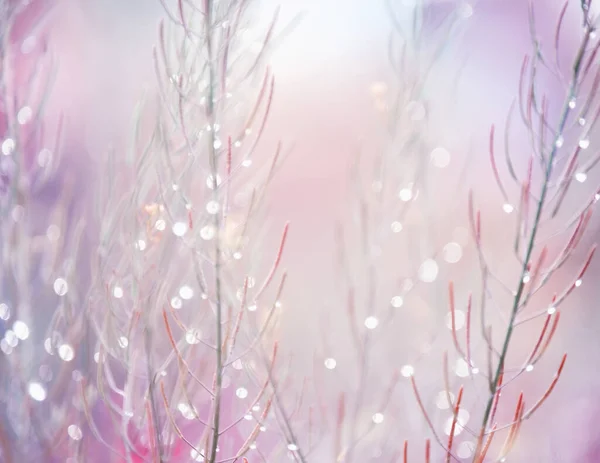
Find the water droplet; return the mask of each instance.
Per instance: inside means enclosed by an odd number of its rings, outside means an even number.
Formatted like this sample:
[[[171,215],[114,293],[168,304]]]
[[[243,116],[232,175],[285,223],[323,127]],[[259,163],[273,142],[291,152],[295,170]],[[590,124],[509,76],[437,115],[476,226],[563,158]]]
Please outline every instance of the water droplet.
[[[16,148],[16,144],[15,140],[11,138],[8,138],[3,141],[1,148],[2,154],[7,156],[12,154]]]
[[[26,124],[31,121],[33,114],[31,107],[27,106],[25,106],[19,110],[17,114],[17,120],[20,125],[22,125]]]
[[[54,281],[53,288],[54,290],[57,295],[62,296],[66,295],[68,291],[68,285],[65,279],[60,277]]]
[[[119,346],[124,349],[125,348],[127,348],[129,342],[127,337],[121,336],[118,341]]]
[[[401,189],[398,195],[401,201],[406,202],[410,201],[413,198],[413,194],[412,187],[409,187]]]
[[[393,221],[395,222],[392,222],[391,227],[393,233],[398,233],[402,231],[403,227],[401,223],[397,221]]]
[[[393,298],[392,296],[391,303],[392,307],[397,308],[403,307],[402,306],[404,302],[403,298],[400,296],[394,296]]]
[[[217,214],[220,209],[220,206],[218,202],[216,201],[209,201],[206,206],[206,211],[210,214],[212,215]]]
[[[45,148],[39,151],[37,158],[37,162],[39,167],[44,168],[49,166],[51,162],[53,157],[52,153],[49,149]]]
[[[74,351],[72,347],[68,344],[62,344],[58,349],[58,353],[60,358],[63,360],[68,362],[73,360],[74,356]]]
[[[159,231],[164,231],[166,228],[166,224],[165,220],[161,219],[160,219],[156,221],[155,225],[155,229]]]
[[[337,365],[337,361],[333,358],[327,358],[326,360],[325,358],[324,364],[327,369],[331,370],[335,369]]]
[[[450,162],[451,156],[448,150],[442,147],[437,147],[432,150],[431,155],[431,161],[434,166],[438,168],[444,168],[448,166]]]
[[[10,310],[8,305],[4,303],[0,303],[0,319],[3,320],[8,320],[10,317]]]
[[[408,378],[414,375],[414,367],[410,365],[406,364],[408,365],[404,365],[401,369],[401,375]]]
[[[462,247],[458,243],[454,242],[450,242],[444,246],[443,251],[444,256],[444,260],[449,263],[455,263],[459,262],[462,257]]]
[[[200,342],[201,338],[201,332],[198,330],[187,330],[185,338],[187,343],[191,345],[197,344]]]
[[[581,139],[578,144],[581,149],[587,149],[590,145],[590,140],[588,139]]]
[[[181,298],[176,296],[175,296],[173,297],[172,297],[170,302],[171,306],[175,309],[181,309],[183,302]]]
[[[506,203],[503,205],[503,209],[505,213],[509,214],[513,212],[514,210],[514,206],[508,203]]]
[[[469,366],[465,360],[461,358],[460,358],[456,361],[455,368],[455,374],[460,377],[465,377],[469,376],[470,370]]]
[[[378,326],[379,322],[377,318],[373,316],[369,316],[371,317],[367,317],[364,323],[365,327],[368,329],[374,329]]]
[[[449,408],[451,407],[451,403],[449,403],[448,399],[448,395],[451,401],[454,401],[455,397],[453,393],[451,392],[441,391],[437,394],[436,401],[436,406],[440,409],[444,410]]]
[[[187,232],[188,231],[188,227],[186,223],[184,222],[177,222],[173,224],[172,230],[173,234],[179,237],[183,237]]]
[[[582,117],[578,119],[578,122],[580,126],[585,126],[586,122],[586,119]]]
[[[194,294],[193,289],[188,285],[183,285],[179,290],[179,296],[184,300],[191,300]]]
[[[531,372],[534,368],[535,367],[531,364],[530,364],[526,366],[525,371],[527,372]]]
[[[241,387],[236,390],[236,396],[241,399],[243,399],[247,398],[248,394],[248,393],[247,389]]]
[[[14,348],[18,345],[18,341],[19,341],[15,333],[11,330],[7,330],[5,334],[5,339],[9,346]]]
[[[576,100],[575,98],[571,98],[568,103],[568,105],[570,109],[574,109],[576,106]]]
[[[557,148],[561,148],[563,146],[564,142],[564,138],[561,134],[561,136],[558,136],[555,141],[555,145]]]
[[[381,413],[376,413],[372,416],[372,420],[374,424],[379,424],[383,423],[384,419],[384,415]]]
[[[216,230],[214,226],[210,225],[209,225],[202,227],[200,231],[200,237],[204,240],[210,240],[214,238],[216,234]]]
[[[252,164],[252,160],[250,159],[246,159],[241,163],[243,167],[250,167]]]
[[[41,402],[45,400],[47,396],[47,392],[43,385],[38,382],[30,382],[28,385],[28,392],[31,397],[36,401]]]
[[[291,443],[287,445],[287,449],[290,451],[296,451],[300,448],[296,445],[297,444]]]
[[[12,328],[15,334],[19,340],[26,340],[29,336],[30,332],[28,327],[27,324],[22,321],[18,320],[16,321],[15,321]]]
[[[583,280],[579,279],[575,281],[575,287],[580,287],[582,283],[582,281]]]
[[[466,322],[466,317],[464,312],[460,310],[454,310],[455,317],[454,315],[455,323],[455,330],[459,330],[463,328]],[[448,329],[452,329],[452,313],[448,312],[446,316],[446,325]]]
[[[119,286],[115,286],[113,289],[113,296],[118,299],[122,298],[124,294],[123,288],[122,288]]]
[[[579,172],[575,174],[575,178],[578,182],[582,183],[586,181],[587,179],[587,174],[584,172]]]
[[[547,313],[551,315],[555,313],[556,311],[556,307],[552,306],[547,309]]]
[[[423,262],[419,268],[418,272],[419,278],[422,282],[430,283],[436,280],[439,272],[439,268],[437,262],[432,259],[428,259]]]
[[[454,430],[454,437],[460,434],[466,425],[470,417],[469,412],[465,409],[460,409],[457,414],[455,427]],[[454,417],[449,417],[446,423],[444,430],[446,435],[450,435],[452,428],[452,424],[454,420]]]
[[[68,434],[71,439],[78,441],[82,439],[82,432],[78,425],[73,424],[68,427]]]

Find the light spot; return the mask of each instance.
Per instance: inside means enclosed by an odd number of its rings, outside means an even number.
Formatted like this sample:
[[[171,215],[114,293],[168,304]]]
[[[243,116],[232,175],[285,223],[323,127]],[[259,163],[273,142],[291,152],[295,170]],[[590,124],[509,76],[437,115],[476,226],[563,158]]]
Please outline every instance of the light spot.
[[[59,277],[54,281],[53,288],[56,294],[60,296],[63,296],[67,294],[68,290],[68,285],[65,279],[61,277]]]
[[[393,298],[392,296],[391,303],[392,307],[397,308],[399,308],[403,306],[404,301],[402,297],[400,296],[394,296]]]
[[[26,323],[22,322],[24,321],[16,320],[18,321],[15,321],[12,328],[16,336],[19,340],[24,340],[28,338],[30,333],[30,331]]]
[[[179,290],[179,296],[184,300],[191,300],[194,294],[193,289],[188,285],[183,285]]]
[[[438,168],[444,168],[448,166],[451,158],[450,154],[448,150],[442,147],[437,147],[432,150],[431,155],[431,161],[434,166]]]
[[[444,246],[443,250],[444,260],[449,263],[455,263],[459,262],[462,257],[462,247],[458,243],[454,242],[450,242]]]
[[[405,365],[401,368],[401,372],[402,376],[407,377],[407,378],[413,376],[414,374],[414,367],[408,364],[406,365]]]
[[[436,280],[439,272],[439,268],[437,262],[432,259],[428,259],[423,262],[419,268],[418,273],[420,280],[426,283],[430,283]]]
[[[58,349],[58,353],[60,358],[63,360],[68,362],[73,360],[74,356],[74,351],[72,347],[68,344],[62,344]]]
[[[378,424],[379,424],[383,423],[384,419],[384,415],[381,413],[376,413],[372,416],[372,419],[373,423]]]
[[[371,330],[376,328],[378,326],[379,322],[377,318],[373,316],[369,316],[371,317],[367,317],[364,323],[364,324],[366,328]]]
[[[78,425],[73,424],[68,427],[68,434],[73,440],[78,441],[82,439],[82,432]]]
[[[463,328],[466,322],[466,317],[464,312],[460,310],[455,310],[454,313],[455,330],[459,330]],[[448,312],[446,316],[446,325],[448,329],[452,329],[452,313]]]
[[[41,402],[45,400],[47,396],[47,392],[43,385],[38,382],[30,382],[28,385],[28,392],[31,398],[36,401]]]
[[[508,203],[506,203],[503,205],[503,209],[505,213],[509,214],[513,212],[514,210],[514,206]]]
[[[188,227],[186,223],[184,222],[175,222],[173,225],[172,230],[173,234],[179,237],[183,237],[187,232],[188,231]]]

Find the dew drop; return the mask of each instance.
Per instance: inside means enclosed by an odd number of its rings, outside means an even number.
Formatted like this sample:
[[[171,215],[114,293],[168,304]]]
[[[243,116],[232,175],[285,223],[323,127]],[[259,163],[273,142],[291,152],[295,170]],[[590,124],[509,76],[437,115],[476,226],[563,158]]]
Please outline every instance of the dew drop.
[[[3,141],[1,148],[2,154],[7,156],[12,154],[16,148],[16,144],[15,140],[11,138],[8,138]]]
[[[377,318],[373,316],[369,316],[371,317],[367,317],[364,323],[366,328],[371,330],[376,328],[378,326],[379,322]]]
[[[188,285],[183,285],[179,290],[179,296],[184,300],[191,300],[194,294],[193,289]]]
[[[414,367],[411,365],[407,365],[409,364],[405,365],[401,368],[401,372],[402,376],[407,377],[407,378],[413,376],[414,374]]]
[[[444,260],[449,263],[455,263],[459,262],[462,257],[462,247],[458,243],[454,242],[450,242],[444,246],[443,250]]]
[[[449,151],[442,147],[437,147],[432,150],[431,155],[431,161],[434,166],[438,168],[444,168],[448,166],[450,162],[451,157]]]
[[[391,299],[391,303],[392,307],[397,308],[401,308],[404,303],[404,301],[402,297],[400,296],[395,296]]]
[[[181,309],[183,302],[181,298],[177,296],[173,296],[175,297],[172,297],[170,303],[173,309]]]
[[[173,234],[179,237],[183,237],[187,232],[188,231],[188,227],[186,223],[184,222],[175,222],[173,225],[172,230]]]
[[[326,358],[324,362],[325,368],[331,370],[335,369],[337,365],[337,361],[333,358]]]
[[[68,344],[62,344],[58,349],[58,353],[60,358],[63,360],[68,362],[73,360],[74,356],[74,351],[72,347]]]
[[[30,332],[29,328],[25,322],[18,320],[14,322],[12,329],[16,336],[19,340],[26,340],[29,336]]]
[[[393,233],[398,233],[402,231],[403,227],[401,223],[397,221],[393,221],[391,225],[391,229]]]
[[[68,285],[65,279],[61,277],[59,277],[54,281],[53,288],[56,294],[60,296],[63,296],[67,294],[68,290]]]
[[[215,226],[214,228],[212,225],[203,226],[200,231],[200,237],[204,240],[209,241],[207,240],[211,240],[215,237],[216,233]]]
[[[46,390],[42,384],[38,382],[30,382],[28,385],[28,393],[32,399],[37,400],[35,401],[41,402],[45,400],[47,396]]]
[[[381,413],[376,413],[372,416],[372,419],[373,423],[378,424],[379,424],[383,423],[384,419],[384,415]]]
[[[430,283],[436,280],[439,272],[439,268],[437,262],[432,259],[428,259],[423,262],[419,268],[418,273],[420,280],[426,283]]]
[[[78,441],[82,439],[82,432],[78,425],[73,424],[68,427],[68,434],[73,440]]]
[[[25,106],[19,110],[17,114],[17,121],[20,125],[24,125],[31,121],[33,114],[31,107],[27,106]]]

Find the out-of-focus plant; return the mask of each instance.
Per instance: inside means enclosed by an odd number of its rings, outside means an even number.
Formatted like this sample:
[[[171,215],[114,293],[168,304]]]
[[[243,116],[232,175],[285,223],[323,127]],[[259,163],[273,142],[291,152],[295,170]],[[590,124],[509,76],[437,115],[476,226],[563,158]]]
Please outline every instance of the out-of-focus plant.
[[[429,98],[427,83],[442,51],[451,43],[448,36],[458,24],[457,17],[471,16],[473,9],[461,3],[442,23],[429,6],[415,5],[409,22],[396,21],[397,36],[402,38],[397,60],[399,95],[390,105],[385,95],[388,86],[380,83],[374,88],[378,108],[390,111],[389,149],[383,149],[373,170],[357,162],[352,182],[358,191],[353,223],[338,227],[338,283],[347,296],[342,307],[350,327],[339,327],[339,312],[333,304],[324,311],[334,323],[323,322],[323,352],[317,359],[311,383],[315,385],[307,413],[309,429],[316,428],[321,440],[304,433],[302,442],[317,459],[350,462],[368,459],[408,461],[409,445],[402,435],[414,437],[416,429],[431,436],[439,447],[432,447],[429,439],[410,452],[427,461],[504,461],[514,447],[523,425],[544,403],[558,383],[567,355],[556,361],[558,371],[536,398],[514,390],[544,356],[558,327],[561,303],[580,285],[595,252],[594,246],[581,258],[581,267],[564,291],[547,296],[548,283],[560,277],[583,236],[600,192],[592,191],[588,201],[571,207],[567,194],[574,182],[583,183],[600,158],[590,150],[592,130],[599,116],[597,97],[600,74],[597,68],[596,18],[591,15],[590,1],[574,2],[582,14],[582,39],[568,66],[559,63],[561,35],[569,2],[562,8],[553,42],[556,59],[549,58],[536,31],[533,2],[529,10],[534,50],[524,59],[517,101],[506,123],[502,170],[495,128],[490,133],[491,178],[498,186],[502,200],[497,209],[509,215],[502,225],[510,237],[510,254],[513,283],[498,272],[486,242],[485,217],[476,207],[475,193],[456,194],[459,224],[438,211],[430,213],[440,190],[433,167],[446,167],[450,155],[426,123],[437,100]],[[471,246],[479,273],[444,272],[441,262],[456,263],[462,256],[465,237],[449,236],[447,222],[471,231]],[[531,144],[526,148],[527,168],[521,173],[509,146],[514,135],[511,120],[518,110]],[[539,334],[531,340],[529,351],[510,350],[522,325],[539,323]],[[543,80],[549,76],[558,79],[565,89],[564,102],[544,93]],[[417,387],[417,378],[441,377],[441,387],[434,394]]]
[[[137,114],[132,150],[125,156],[110,155],[98,205],[102,221],[99,251],[93,273],[93,289],[88,310],[89,320],[98,339],[94,355],[98,373],[86,379],[98,389],[100,402],[84,407],[90,433],[103,443],[111,456],[102,455],[102,461],[241,461],[249,450],[262,456],[263,461],[279,461],[288,451],[302,459],[289,423],[279,404],[278,381],[286,381],[286,365],[277,356],[277,343],[273,328],[277,325],[286,273],[279,269],[289,228],[285,224],[279,243],[260,243],[264,226],[259,218],[261,202],[284,154],[282,146],[265,147],[261,142],[274,95],[274,77],[264,62],[274,42],[277,12],[263,31],[252,28],[259,2],[244,0],[163,1],[166,18],[160,25],[154,56],[159,91],[156,100],[148,98]]]
[[[49,461],[67,445],[68,434],[77,437],[81,431],[72,420],[77,405],[73,400],[78,363],[73,357],[73,348],[82,338],[84,320],[79,309],[82,294],[77,292],[79,246],[84,223],[76,221],[69,223],[68,217],[73,201],[72,184],[68,180],[58,187],[54,181],[61,166],[61,152],[62,118],[52,123],[44,120],[57,63],[48,46],[47,27],[50,11],[46,2],[30,1],[1,1],[0,9],[0,306],[0,460],[7,462],[26,461]]]

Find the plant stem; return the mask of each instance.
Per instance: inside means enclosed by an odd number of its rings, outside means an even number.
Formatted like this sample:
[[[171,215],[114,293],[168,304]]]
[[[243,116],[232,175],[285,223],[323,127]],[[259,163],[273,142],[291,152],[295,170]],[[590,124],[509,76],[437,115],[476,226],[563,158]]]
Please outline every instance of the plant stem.
[[[581,68],[581,63],[589,41],[592,28],[586,24],[584,36],[573,65],[573,73],[567,98],[562,109],[557,132],[554,141],[547,163],[544,179],[527,248],[520,275],[517,291],[514,298],[509,322],[495,374],[491,383],[492,389],[486,407],[481,428],[484,433],[488,427],[492,407],[497,390],[500,377],[502,373],[516,318],[523,294],[525,285],[525,278],[535,245],[551,177],[553,172],[553,166],[559,147],[557,141],[562,138],[571,109],[569,102],[575,97]]]
[[[214,405],[211,448],[208,463],[215,463],[219,437],[221,404],[221,397],[223,370],[222,333],[222,300],[221,277],[221,235],[220,230],[221,222],[221,213],[214,213],[213,224],[216,230],[215,243],[215,261],[214,266],[216,317],[216,360]],[[207,101],[207,118],[211,127],[209,141],[209,160],[213,183],[212,200],[218,202],[219,198],[219,192],[217,183],[218,175],[218,161],[215,146],[216,137],[214,126],[215,72],[212,37],[213,30],[212,19],[213,0],[206,0],[205,22],[206,42],[208,61],[209,79]]]

